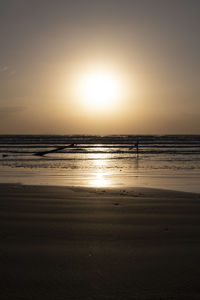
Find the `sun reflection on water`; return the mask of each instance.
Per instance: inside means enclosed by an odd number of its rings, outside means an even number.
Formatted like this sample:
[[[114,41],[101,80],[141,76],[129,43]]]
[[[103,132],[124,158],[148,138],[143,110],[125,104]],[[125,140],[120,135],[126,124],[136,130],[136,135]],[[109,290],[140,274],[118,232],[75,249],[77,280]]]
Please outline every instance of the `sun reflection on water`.
[[[94,167],[105,167],[107,164],[107,159],[106,161],[107,155],[108,154],[102,153],[92,153],[91,156],[92,160],[93,158],[93,163]],[[94,149],[97,151],[98,149],[98,151],[102,151],[104,149],[99,147]]]

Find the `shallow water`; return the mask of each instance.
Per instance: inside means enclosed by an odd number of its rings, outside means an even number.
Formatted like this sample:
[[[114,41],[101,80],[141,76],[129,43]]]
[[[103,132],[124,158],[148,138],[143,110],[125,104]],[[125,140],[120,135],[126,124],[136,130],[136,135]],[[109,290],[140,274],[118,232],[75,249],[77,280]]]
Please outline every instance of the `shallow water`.
[[[0,182],[13,183],[49,185],[80,186],[105,187],[122,187],[138,186],[160,188],[194,192],[200,192],[200,136],[109,136],[105,137],[89,136],[0,136]],[[58,146],[69,145],[74,142],[76,144],[72,146],[55,153],[50,153],[43,156],[37,156],[33,154],[40,151],[46,151],[54,149]],[[137,155],[135,144],[139,140],[139,155]]]

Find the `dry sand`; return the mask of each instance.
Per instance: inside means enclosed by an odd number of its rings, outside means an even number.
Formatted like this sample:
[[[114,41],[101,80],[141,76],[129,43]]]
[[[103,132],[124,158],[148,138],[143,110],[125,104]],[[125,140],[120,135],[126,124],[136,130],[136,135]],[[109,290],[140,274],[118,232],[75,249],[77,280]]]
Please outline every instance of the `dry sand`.
[[[0,270],[1,274],[0,287],[0,300],[10,299],[14,300],[45,299],[51,300],[86,299],[142,299],[200,299],[200,195],[139,188],[124,190],[50,187],[11,185],[0,185]]]

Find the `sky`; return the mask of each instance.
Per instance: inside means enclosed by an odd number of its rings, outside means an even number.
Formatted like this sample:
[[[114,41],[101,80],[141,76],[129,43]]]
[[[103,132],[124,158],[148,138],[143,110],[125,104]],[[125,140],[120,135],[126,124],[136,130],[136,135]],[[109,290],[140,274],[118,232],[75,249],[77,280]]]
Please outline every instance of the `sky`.
[[[0,134],[200,134],[200,0],[88,0],[65,1],[57,0],[0,0],[1,7],[0,18]],[[104,82],[96,87],[94,82],[100,69],[103,74],[103,79],[112,78],[117,86],[112,87],[118,95],[113,94],[111,98],[102,94],[107,88]],[[80,88],[80,81],[89,83],[89,91]],[[105,97],[102,107],[98,106],[95,97],[99,99]],[[94,94],[92,99],[88,99],[91,94],[91,87]],[[112,97],[116,98],[114,103],[110,101]]]

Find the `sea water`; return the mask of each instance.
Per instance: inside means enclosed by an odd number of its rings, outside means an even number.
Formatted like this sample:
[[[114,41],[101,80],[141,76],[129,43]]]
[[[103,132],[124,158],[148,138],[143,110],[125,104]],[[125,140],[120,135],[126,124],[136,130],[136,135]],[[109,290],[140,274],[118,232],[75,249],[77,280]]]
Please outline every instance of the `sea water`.
[[[200,192],[200,135],[166,135],[162,136],[154,135],[130,135],[98,136],[76,135],[0,135],[0,183],[19,183],[24,184],[97,187],[120,187],[120,188],[141,186],[139,187],[160,188],[192,192]],[[66,148],[55,152],[37,155],[40,152],[47,152],[62,146]]]

